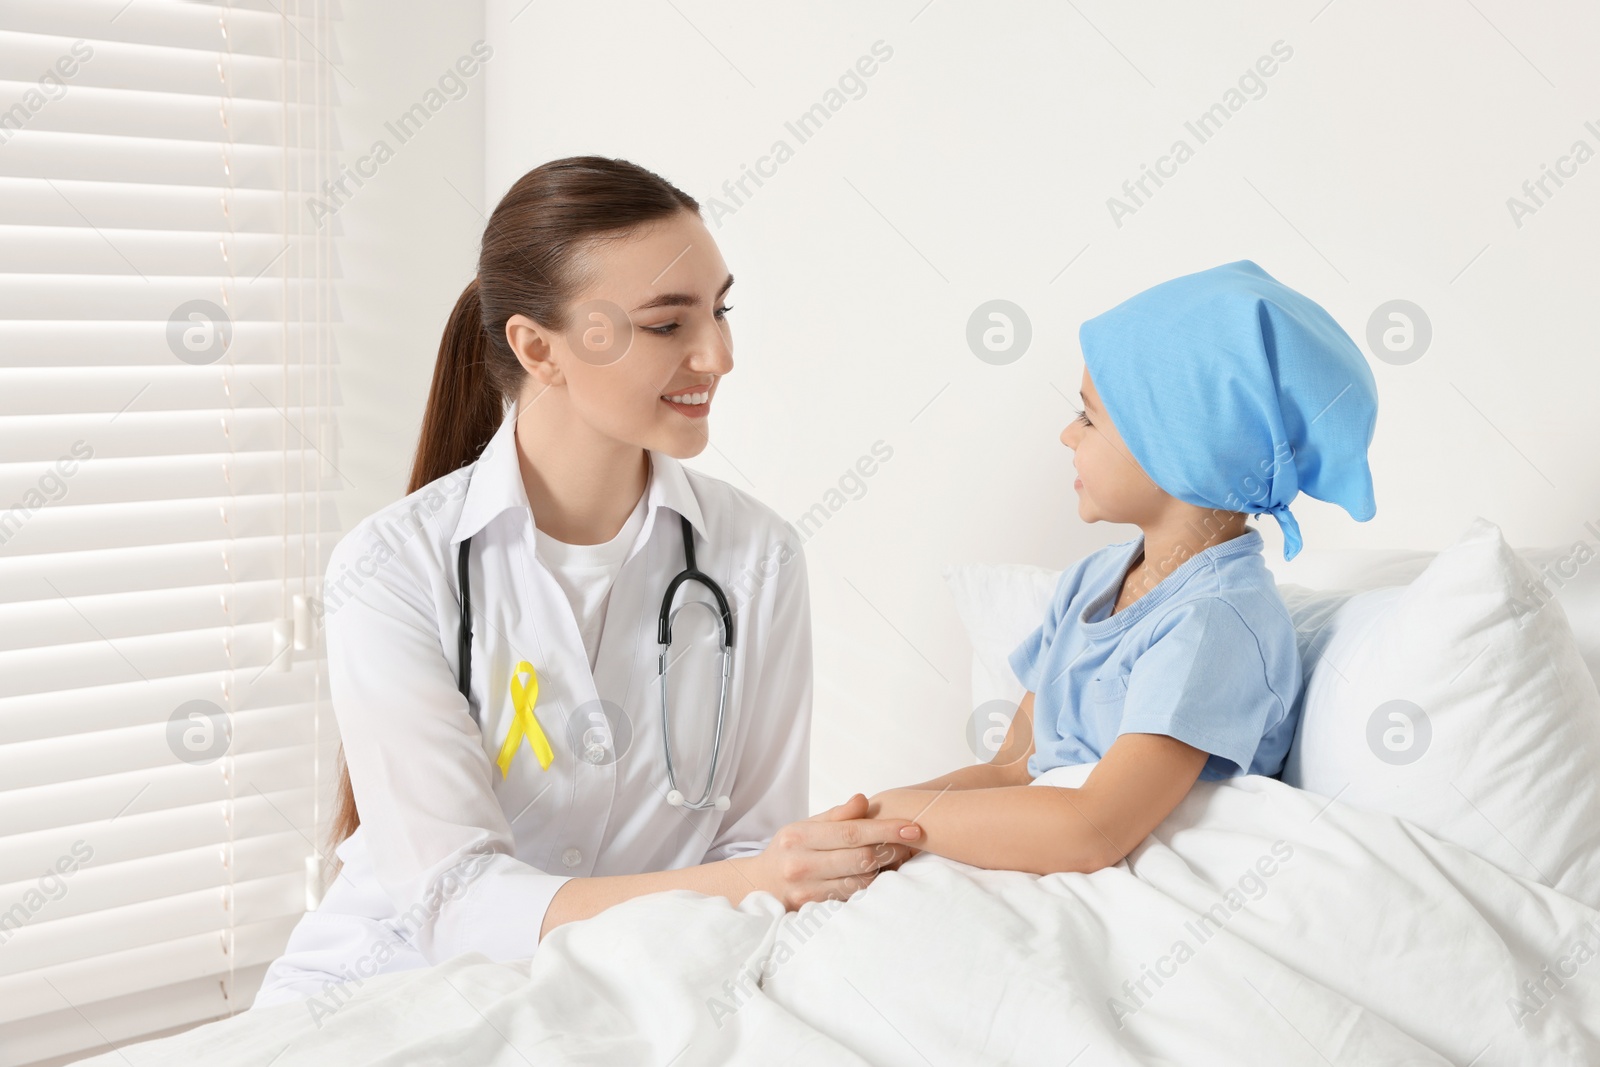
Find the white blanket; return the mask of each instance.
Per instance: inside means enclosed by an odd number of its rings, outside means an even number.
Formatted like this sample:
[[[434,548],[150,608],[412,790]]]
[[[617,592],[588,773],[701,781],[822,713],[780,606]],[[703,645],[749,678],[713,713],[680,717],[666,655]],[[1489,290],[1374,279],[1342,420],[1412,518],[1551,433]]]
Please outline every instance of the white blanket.
[[[639,898],[548,934],[534,960],[502,964],[469,954],[430,969],[369,979],[345,1002],[314,1012],[312,1003],[265,1008],[84,1062],[108,1064],[618,1064],[1074,1064],[1600,1064],[1600,913],[1388,816],[1366,813],[1265,778],[1201,784],[1123,864],[1086,876],[987,871],[924,853],[843,903],[817,904],[787,915],[769,893],[752,894],[740,907],[682,890]]]

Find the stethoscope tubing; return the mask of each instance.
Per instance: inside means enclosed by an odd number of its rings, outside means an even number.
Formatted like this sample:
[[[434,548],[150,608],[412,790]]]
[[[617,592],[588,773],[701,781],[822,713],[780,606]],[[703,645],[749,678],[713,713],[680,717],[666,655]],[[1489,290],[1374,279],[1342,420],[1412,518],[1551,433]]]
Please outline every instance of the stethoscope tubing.
[[[694,811],[714,807],[725,811],[729,801],[725,796],[713,799],[711,795],[721,746],[729,686],[731,681],[735,628],[728,600],[718,583],[696,567],[692,526],[686,517],[680,516],[686,567],[673,577],[665,593],[658,617],[658,641],[662,647],[658,660],[664,758],[668,779],[668,802]],[[678,612],[696,603],[712,611],[703,601],[690,601],[673,610],[672,602],[680,586],[687,582],[697,582],[710,592],[716,602],[715,612],[720,622],[720,649],[722,660],[718,707],[711,754],[704,787],[699,798],[691,803],[678,789],[668,727],[669,713],[667,683],[672,623]],[[458,582],[460,590],[461,620],[458,639],[458,689],[467,700],[471,717],[481,728],[478,712],[471,702],[471,597],[468,562],[472,538],[468,537],[461,542],[458,553]]]

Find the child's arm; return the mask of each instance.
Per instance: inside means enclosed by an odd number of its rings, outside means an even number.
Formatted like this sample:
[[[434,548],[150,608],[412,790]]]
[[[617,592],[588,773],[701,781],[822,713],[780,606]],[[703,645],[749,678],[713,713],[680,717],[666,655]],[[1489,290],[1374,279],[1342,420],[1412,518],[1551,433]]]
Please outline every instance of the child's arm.
[[[1091,872],[1118,862],[1135,847],[1178,805],[1198,778],[1209,757],[1206,752],[1165,735],[1129,733],[1117,738],[1080,788],[1014,785],[958,789],[948,787],[890,789],[871,798],[867,817],[913,819],[923,830],[916,847],[976,866],[1044,874],[1066,871]]]

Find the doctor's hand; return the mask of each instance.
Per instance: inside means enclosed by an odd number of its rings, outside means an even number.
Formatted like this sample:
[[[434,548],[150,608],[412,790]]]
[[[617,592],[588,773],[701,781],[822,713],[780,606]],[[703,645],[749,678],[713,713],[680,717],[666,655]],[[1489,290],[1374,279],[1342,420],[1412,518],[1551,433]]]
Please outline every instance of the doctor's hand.
[[[844,803],[805,820],[789,824],[774,834],[767,848],[752,860],[761,876],[757,883],[780,899],[788,910],[796,910],[805,903],[830,899],[844,899],[872,882],[880,870],[897,868],[914,849],[907,843],[921,839],[921,828],[907,819],[867,819],[869,803],[865,795],[857,793]]]

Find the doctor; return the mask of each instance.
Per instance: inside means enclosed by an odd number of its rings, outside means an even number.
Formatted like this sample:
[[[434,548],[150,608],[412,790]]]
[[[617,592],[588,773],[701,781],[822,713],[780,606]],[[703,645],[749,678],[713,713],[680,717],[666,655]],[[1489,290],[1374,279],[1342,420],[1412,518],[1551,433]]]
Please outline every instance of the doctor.
[[[812,668],[807,577],[799,546],[777,514],[737,489],[679,464],[707,446],[707,416],[732,363],[727,298],[733,280],[692,199],[650,171],[621,160],[578,156],[544,164],[520,178],[497,206],[483,236],[477,274],[453,308],[440,348],[407,497],[361,521],[334,547],[323,582],[330,693],[342,740],[343,765],[333,837],[341,864],[318,908],[303,915],[266,976],[253,1008],[312,996],[330,1010],[366,978],[475,951],[497,961],[531,957],[548,931],[645,893],[684,888],[738,902],[754,890],[772,892],[791,910],[808,901],[846,897],[907,857],[918,827],[904,819],[867,820],[864,795],[806,820]],[[675,589],[666,687],[659,678],[658,614],[674,577],[689,566],[726,593],[731,637],[724,723],[716,730],[723,683],[723,620],[709,583],[688,580]],[[460,558],[466,541],[471,656],[462,657]],[[676,792],[663,751],[663,687]],[[459,689],[462,659],[470,664],[466,698]]]

